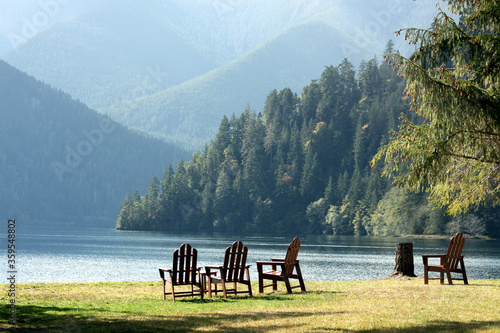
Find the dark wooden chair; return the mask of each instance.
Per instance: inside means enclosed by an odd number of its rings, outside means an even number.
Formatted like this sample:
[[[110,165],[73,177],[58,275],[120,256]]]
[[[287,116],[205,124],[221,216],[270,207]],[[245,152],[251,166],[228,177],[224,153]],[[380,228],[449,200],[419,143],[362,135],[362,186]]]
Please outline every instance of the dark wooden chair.
[[[272,286],[273,290],[277,290],[277,281],[281,281],[285,282],[286,288],[288,293],[292,293],[292,289],[300,287],[302,291],[306,291],[300,268],[299,261],[297,258],[301,243],[298,237],[295,237],[293,241],[289,244],[285,259],[270,259],[270,261],[257,261],[257,267],[259,278],[259,293],[263,293],[264,288]],[[298,279],[299,285],[291,286],[289,279]],[[264,280],[272,280],[272,284],[264,285]],[[264,271],[264,266],[271,266],[272,269],[268,271]]]
[[[201,267],[197,267],[197,250],[189,244],[182,244],[179,249],[176,249],[173,254],[173,266],[171,269],[159,268],[159,272],[163,283],[163,298],[166,299],[166,295],[171,295],[174,302],[176,297],[201,296],[202,300],[204,295],[200,272]],[[167,282],[170,286],[170,292],[167,292],[166,288]],[[181,286],[189,286],[191,290],[185,290],[186,288]],[[175,287],[180,287],[176,292]]]
[[[232,294],[247,293],[252,296],[251,282],[250,278],[249,269],[250,265],[246,264],[248,249],[241,241],[236,241],[230,246],[226,248],[223,266],[205,266],[206,275],[208,280],[207,289],[208,287],[209,297],[212,297],[212,291],[214,291],[217,296],[218,290],[217,285],[221,285],[224,298],[227,298],[227,294]],[[247,290],[238,290],[237,287],[238,283],[247,286]],[[234,283],[234,288],[228,288],[227,283]],[[215,289],[212,289],[212,285],[214,285]]]
[[[424,283],[427,284],[429,279],[439,279],[442,285],[444,282],[444,275],[445,273],[449,284],[452,284],[452,280],[463,280],[464,284],[468,284],[463,258],[462,251],[465,241],[463,234],[459,232],[450,239],[449,247],[446,254],[438,255],[422,255],[424,268]],[[429,258],[440,258],[440,265],[429,265]],[[429,278],[429,271],[440,272],[440,278]],[[462,274],[462,278],[452,278],[451,273],[457,273]],[[460,268],[458,268],[458,264],[460,264]]]

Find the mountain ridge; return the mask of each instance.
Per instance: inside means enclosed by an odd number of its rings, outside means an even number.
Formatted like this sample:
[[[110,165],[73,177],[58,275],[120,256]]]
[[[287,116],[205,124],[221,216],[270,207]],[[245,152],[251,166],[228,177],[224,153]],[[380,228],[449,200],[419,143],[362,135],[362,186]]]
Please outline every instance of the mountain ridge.
[[[273,89],[287,87],[300,94],[300,89],[313,77],[318,77],[324,67],[306,60],[310,57],[322,57],[321,63],[332,63],[341,56],[335,42],[341,39],[337,30],[321,23],[309,22],[290,29],[287,33],[281,34],[274,39],[265,43],[261,47],[230,63],[179,85],[151,95],[142,97],[134,101],[119,104],[101,111],[118,121],[136,129],[143,130],[171,142],[175,142],[188,149],[201,149],[215,133],[219,122],[223,115],[240,114],[248,104],[258,112],[262,109],[266,95]],[[285,51],[290,55],[285,58],[278,57],[276,53]],[[191,133],[183,141],[179,141],[180,133]],[[314,35],[321,31],[323,35],[321,39],[314,39]],[[196,117],[201,127],[192,128]],[[294,46],[298,40],[304,43],[297,52],[298,46]]]
[[[162,141],[131,132],[105,115],[99,114],[82,103],[74,100],[66,93],[52,88],[0,60],[0,107],[2,111],[2,121],[0,125],[0,193],[0,211],[4,218],[16,217],[27,223],[39,222],[48,223],[62,222],[111,227],[116,213],[125,194],[138,187],[142,188],[151,176],[163,174],[169,164],[183,158],[188,158],[191,154]]]
[[[41,33],[3,58],[10,64],[51,85],[64,90],[93,108],[105,107],[122,101],[143,86],[144,77],[148,75],[148,68],[160,67],[161,71],[169,73],[155,88],[143,89],[142,94],[149,94],[166,87],[175,85],[204,73],[215,65],[186,43],[161,22],[150,20],[146,21],[146,16],[142,16],[133,23],[123,22],[118,19],[109,24],[108,11],[94,11],[80,16]],[[131,17],[133,10],[127,7],[120,16]],[[119,34],[128,25],[133,25],[134,29],[128,29],[131,33],[124,35]],[[45,56],[53,53],[53,59],[49,62]],[[176,49],[173,53],[170,45],[175,45]],[[73,36],[80,36],[76,40]],[[32,57],[37,53],[39,57]]]

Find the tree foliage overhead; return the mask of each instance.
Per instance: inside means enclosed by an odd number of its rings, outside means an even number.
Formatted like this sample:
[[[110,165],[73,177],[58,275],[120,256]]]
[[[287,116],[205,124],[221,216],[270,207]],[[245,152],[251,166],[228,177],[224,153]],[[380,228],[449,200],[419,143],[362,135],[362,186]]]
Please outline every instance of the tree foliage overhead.
[[[411,109],[418,117],[419,121],[412,121],[402,114],[399,130],[393,132],[389,144],[383,147],[372,160],[373,164],[381,160],[385,161],[383,173],[394,177],[394,183],[411,190],[427,190],[430,194],[430,200],[454,215],[468,211],[483,204],[500,205],[500,7],[500,2],[485,0],[448,0],[446,10],[440,8],[431,29],[403,29],[395,32],[419,47],[408,59],[398,54],[388,54],[386,60],[395,66],[400,76],[407,78],[405,94],[410,98]],[[458,22],[451,18],[453,14],[460,17]]]

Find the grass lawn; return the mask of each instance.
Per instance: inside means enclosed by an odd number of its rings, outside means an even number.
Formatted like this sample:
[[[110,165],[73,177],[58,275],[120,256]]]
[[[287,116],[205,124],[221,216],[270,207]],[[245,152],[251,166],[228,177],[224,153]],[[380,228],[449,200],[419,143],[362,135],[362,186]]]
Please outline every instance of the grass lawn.
[[[264,294],[258,294],[257,283],[253,285],[254,297],[239,296],[226,299],[219,297],[200,299],[181,298],[174,303],[169,299],[163,300],[161,294],[161,282],[63,283],[29,283],[16,285],[16,326],[9,323],[9,298],[6,291],[1,297],[3,304],[1,308],[0,331],[31,332],[38,331],[61,332],[158,332],[162,331],[185,332],[276,332],[284,331],[309,332],[500,332],[500,280],[471,280],[469,285],[464,285],[459,282],[453,285],[440,285],[438,281],[430,281],[430,285],[424,285],[422,278],[409,279],[387,279],[363,281],[326,281],[318,282],[306,281],[307,292],[288,295],[284,290],[284,285],[280,283],[278,292],[273,293],[269,290]],[[3,290],[8,290],[10,285],[2,284]]]

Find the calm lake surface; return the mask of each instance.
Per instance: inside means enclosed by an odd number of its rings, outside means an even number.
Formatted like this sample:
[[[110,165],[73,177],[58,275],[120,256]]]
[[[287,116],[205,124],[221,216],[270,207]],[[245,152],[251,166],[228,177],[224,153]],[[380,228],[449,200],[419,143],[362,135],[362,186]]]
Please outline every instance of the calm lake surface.
[[[155,281],[160,279],[157,267],[171,267],[172,252],[186,241],[199,250],[199,266],[222,264],[225,248],[236,240],[240,240],[250,249],[247,263],[252,264],[250,269],[252,280],[258,279],[255,261],[284,256],[288,245],[293,237],[240,236],[220,235],[171,234],[152,232],[121,232],[110,229],[83,229],[52,227],[16,226],[16,256],[17,282],[87,282],[110,281]],[[412,242],[416,275],[423,276],[421,254],[445,254],[449,239],[388,238],[341,236],[301,237],[302,246],[299,254],[304,280],[359,280],[383,278],[391,274],[394,266],[395,243]],[[465,264],[469,279],[500,279],[500,240],[490,240],[467,239],[464,250]],[[1,232],[2,243],[6,244],[7,235],[6,230]]]

